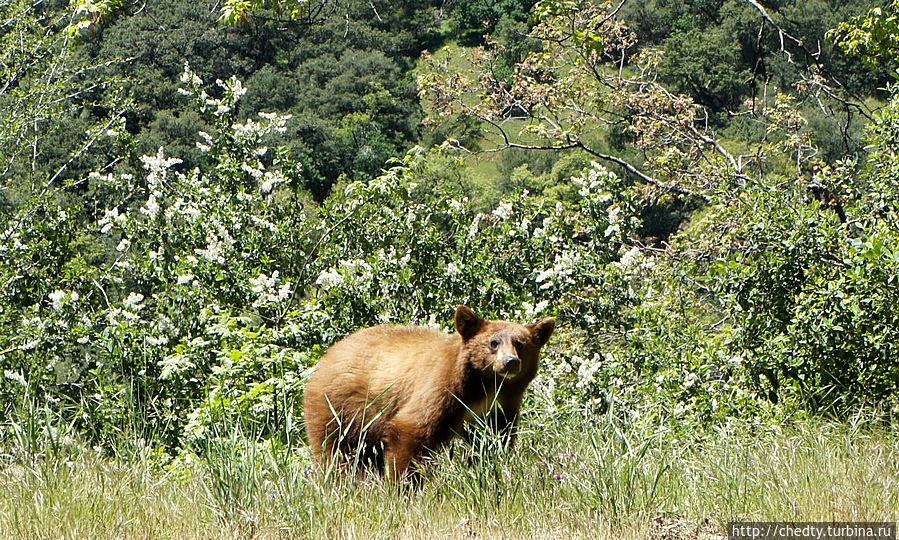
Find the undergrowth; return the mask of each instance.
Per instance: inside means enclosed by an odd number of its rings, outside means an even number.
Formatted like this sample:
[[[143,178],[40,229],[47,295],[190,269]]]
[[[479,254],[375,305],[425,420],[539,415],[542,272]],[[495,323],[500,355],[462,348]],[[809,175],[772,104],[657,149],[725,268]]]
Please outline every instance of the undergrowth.
[[[806,418],[785,422],[735,421],[688,432],[657,423],[621,422],[612,413],[589,418],[576,411],[551,412],[531,409],[514,449],[488,444],[474,449],[457,442],[426,463],[417,483],[393,484],[371,475],[359,478],[314,470],[304,444],[265,441],[235,426],[225,427],[201,446],[172,457],[148,448],[131,447],[117,455],[82,446],[63,429],[47,431],[19,425],[19,438],[4,446],[0,482],[0,537],[181,538],[230,537],[364,538],[451,537],[691,537],[722,532],[727,522],[736,520],[887,521],[899,512],[899,449],[894,432],[864,416],[838,423]]]

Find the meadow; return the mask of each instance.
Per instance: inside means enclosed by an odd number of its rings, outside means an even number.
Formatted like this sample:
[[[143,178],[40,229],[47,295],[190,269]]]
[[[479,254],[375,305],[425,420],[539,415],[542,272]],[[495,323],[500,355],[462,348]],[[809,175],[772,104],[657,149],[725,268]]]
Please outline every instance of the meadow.
[[[26,2],[0,4],[0,263],[0,538],[719,538],[730,521],[891,521],[899,516],[899,116],[897,0],[885,11],[870,0],[789,3],[777,9],[755,2],[709,5],[539,1],[453,2],[226,0]],[[463,303],[487,318],[529,323],[551,316],[559,321],[527,396],[518,440],[512,449],[490,436],[442,448],[409,482],[316,469],[310,458],[301,406],[305,384],[326,349],[344,336],[379,323],[412,324],[452,332],[454,310]]]
[[[225,429],[196,453],[170,459],[136,445],[113,456],[81,445],[64,432],[48,438],[20,426],[20,445],[37,451],[5,458],[0,478],[0,536],[11,538],[697,538],[712,538],[722,535],[730,521],[890,521],[899,513],[899,448],[894,431],[863,417],[840,423],[811,419],[777,422],[733,422],[702,432],[678,433],[676,428],[617,422],[611,414],[588,418],[579,411],[540,410],[536,404],[529,408],[518,443],[513,450],[491,446],[472,448],[457,442],[426,464],[417,483],[391,483],[371,474],[360,478],[314,469],[302,443],[286,447],[255,439],[237,429]]]

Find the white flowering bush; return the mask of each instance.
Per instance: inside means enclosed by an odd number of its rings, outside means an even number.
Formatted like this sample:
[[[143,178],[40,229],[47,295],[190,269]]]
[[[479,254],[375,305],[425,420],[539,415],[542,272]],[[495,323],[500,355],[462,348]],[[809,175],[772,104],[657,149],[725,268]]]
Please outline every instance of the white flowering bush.
[[[236,78],[208,89],[187,69],[182,94],[196,102],[212,130],[198,134],[198,147],[208,159],[192,170],[163,149],[133,161],[136,166],[89,176],[108,193],[109,204],[81,231],[67,209],[32,218],[20,232],[13,230],[1,248],[18,256],[4,275],[43,252],[41,272],[14,277],[5,295],[16,307],[1,307],[4,325],[21,330],[4,338],[2,393],[11,400],[27,395],[47,403],[94,441],[111,443],[125,427],[170,448],[202,441],[239,421],[263,436],[293,441],[302,435],[301,408],[304,379],[328,345],[359,328],[381,323],[420,324],[451,331],[454,306],[465,303],[489,317],[529,321],[554,314],[561,324],[534,388],[548,404],[571,400],[597,412],[612,403],[631,414],[644,414],[656,400],[669,399],[679,416],[726,413],[716,400],[740,381],[739,367],[727,368],[714,339],[702,353],[684,346],[704,329],[689,322],[692,298],[659,275],[668,262],[633,241],[641,195],[614,173],[593,162],[571,180],[570,194],[560,201],[518,191],[484,212],[475,212],[466,194],[449,182],[423,186],[429,153],[415,148],[376,179],[349,183],[316,208],[299,189],[301,172],[282,149],[267,146],[267,136],[284,130],[285,117],[263,114],[245,120],[235,117],[235,104],[245,90]],[[91,263],[75,254],[64,257],[52,251],[70,249],[79,233],[106,243],[106,255]]]

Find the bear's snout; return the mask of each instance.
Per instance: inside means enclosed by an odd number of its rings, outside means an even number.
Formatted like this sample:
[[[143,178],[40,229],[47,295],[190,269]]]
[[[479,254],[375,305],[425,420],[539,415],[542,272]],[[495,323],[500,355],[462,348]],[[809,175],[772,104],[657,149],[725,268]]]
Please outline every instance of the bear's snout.
[[[516,356],[508,356],[503,359],[503,368],[505,372],[516,374],[520,371],[521,367],[521,360]]]

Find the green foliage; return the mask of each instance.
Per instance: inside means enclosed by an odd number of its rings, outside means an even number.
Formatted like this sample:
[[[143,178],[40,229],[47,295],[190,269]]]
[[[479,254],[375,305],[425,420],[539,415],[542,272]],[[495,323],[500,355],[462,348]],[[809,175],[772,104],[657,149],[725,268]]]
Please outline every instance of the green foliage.
[[[838,162],[839,151],[819,152],[822,125],[807,120],[808,103],[820,103],[826,117],[843,96],[819,78],[804,78],[795,92],[773,92],[749,101],[744,43],[703,16],[675,7],[662,46],[633,54],[636,35],[607,3],[539,2],[526,24],[511,4],[496,4],[495,37],[466,52],[464,74],[451,51],[425,55],[419,84],[433,115],[460,125],[467,141],[491,151],[489,135],[513,152],[491,163],[501,178],[478,178],[458,152],[461,141],[405,151],[417,137],[418,105],[407,73],[428,38],[429,6],[353,2],[310,27],[270,21],[249,3],[242,27],[209,29],[210,8],[169,0],[147,5],[140,14],[111,21],[74,56],[63,47],[65,29],[32,17],[20,2],[11,21],[20,39],[3,42],[6,58],[17,59],[22,83],[4,88],[1,134],[10,166],[4,179],[0,234],[0,402],[5,413],[19,417],[33,404],[53,420],[89,443],[118,451],[125,437],[176,453],[187,447],[212,455],[233,450],[222,430],[239,424],[256,438],[289,448],[301,437],[300,406],[304,380],[327,346],[351,332],[377,323],[422,324],[451,331],[453,307],[465,303],[488,316],[528,322],[552,314],[561,321],[531,395],[546,411],[575,408],[591,418],[603,411],[611,423],[648,422],[685,438],[695,426],[764,412],[778,418],[803,407],[840,414],[863,403],[897,413],[898,276],[899,98],[873,115],[866,137],[870,155]],[[587,477],[580,486],[591,504],[628,515],[631,495],[650,506],[660,499],[651,486],[665,466],[645,471],[638,466],[651,447],[639,445],[605,466],[617,472]],[[109,77],[128,77],[136,107],[94,106],[114,93]],[[727,4],[727,28],[747,30],[751,11]],[[740,116],[721,134],[709,117],[733,109]],[[502,469],[491,469],[465,487],[479,493]],[[134,61],[84,72],[93,63],[128,57]],[[609,441],[594,440],[593,450],[604,457],[614,450]],[[228,492],[228,471],[215,471],[220,493]],[[85,85],[77,98],[65,93],[69,79]],[[77,112],[77,122],[54,121],[52,115]],[[40,51],[49,63],[29,59],[22,51]],[[527,158],[531,150],[548,152],[541,161]],[[58,40],[41,46],[41,32]],[[618,474],[633,480],[614,486]]]
[[[201,87],[198,78],[189,71],[184,77],[185,93],[197,98],[200,111],[214,129],[197,144],[207,159],[203,166],[183,173],[174,169],[182,160],[166,157],[163,150],[141,159],[142,170],[90,175],[90,181],[105,187],[110,207],[86,227],[73,208],[62,209],[36,197],[14,217],[3,244],[5,281],[4,324],[18,331],[3,334],[4,392],[11,391],[13,396],[26,391],[37,399],[45,400],[66,417],[78,418],[79,426],[96,441],[107,441],[138,416],[146,434],[164,444],[177,444],[193,398],[203,391],[217,358],[199,353],[192,376],[171,382],[162,377],[166,348],[203,331],[200,314],[204,308],[254,305],[266,317],[282,316],[275,304],[293,293],[289,283],[274,289],[258,269],[281,259],[296,250],[296,239],[288,236],[293,219],[303,219],[303,196],[285,186],[298,184],[296,166],[283,158],[284,152],[260,145],[266,134],[283,129],[286,118],[264,114],[259,121],[235,122],[234,105],[245,90],[236,80],[221,84],[222,99],[211,98]],[[90,264],[77,252],[79,238],[108,239],[116,256]]]
[[[899,5],[895,0],[882,7],[872,8],[866,15],[854,17],[848,21],[842,21],[829,35],[849,54],[859,56],[873,65],[883,62],[894,63],[899,50]]]
[[[215,424],[240,421],[262,436],[294,440],[301,434],[299,407],[303,380],[326,345],[357,329],[382,322],[415,322],[449,328],[454,305],[466,302],[489,316],[529,321],[547,312],[557,314],[568,328],[565,344],[549,357],[543,391],[550,402],[576,401],[603,409],[610,398],[604,382],[625,377],[628,390],[614,400],[648,411],[638,392],[645,376],[656,376],[663,363],[660,349],[632,361],[629,356],[645,342],[629,339],[636,325],[650,320],[664,328],[664,317],[643,313],[642,301],[658,294],[647,288],[652,261],[640,262],[639,248],[622,257],[619,250],[639,225],[637,196],[619,177],[593,162],[566,181],[571,185],[563,201],[554,201],[520,192],[504,199],[486,213],[475,212],[461,188],[426,175],[429,155],[417,149],[376,179],[348,184],[314,212],[297,189],[299,171],[284,149],[262,145],[267,136],[285,129],[289,118],[260,112],[259,120],[239,121],[236,105],[246,90],[237,79],[218,83],[221,98],[210,97],[198,76],[186,70],[181,93],[194,100],[211,132],[202,132],[196,146],[205,159],[191,170],[162,150],[140,159],[140,169],[92,176],[114,202],[86,232],[61,209],[52,223],[43,216],[26,228],[33,235],[45,223],[60,248],[34,242],[33,236],[15,236],[6,249],[34,258],[45,273],[60,259],[47,249],[70,249],[76,236],[87,233],[108,239],[119,255],[94,267],[74,258],[79,267],[46,278],[38,296],[10,290],[19,308],[8,312],[7,324],[22,329],[4,336],[4,391],[11,401],[26,392],[53,405],[54,411],[96,443],[113,444],[117,433],[137,427],[143,437],[170,448],[212,437]],[[680,402],[680,385],[674,384],[670,398]],[[696,398],[709,405],[709,393]]]
[[[694,210],[684,231],[669,237],[670,247],[643,250],[639,240],[628,239],[635,249],[622,254],[618,264],[632,270],[634,296],[619,316],[626,337],[623,345],[579,343],[590,360],[573,362],[581,388],[595,380],[594,397],[617,384],[617,398],[638,410],[647,389],[643,377],[652,377],[675,404],[678,415],[688,408],[692,417],[707,418],[762,407],[756,396],[840,415],[862,404],[875,405],[895,415],[897,394],[894,344],[899,325],[889,306],[896,302],[895,226],[892,202],[895,198],[895,104],[880,111],[871,125],[869,171],[860,175],[851,162],[824,162],[798,96],[785,93],[744,103],[742,115],[762,128],[739,141],[756,149],[731,153],[739,145],[721,139],[708,122],[709,110],[655,82],[658,71],[687,68],[672,79],[689,92],[689,74],[712,73],[724,58],[692,62],[696,55],[729,55],[737,66],[737,48],[696,46],[700,35],[716,35],[693,21],[681,20],[665,44],[696,47],[666,60],[666,54],[654,49],[642,50],[631,75],[610,69],[619,49],[630,44],[630,31],[610,14],[611,6],[591,7],[574,3],[540,2],[534,9],[538,21],[531,35],[543,45],[522,62],[507,85],[491,71],[497,54],[488,47],[469,53],[473,66],[469,74],[452,74],[443,56],[434,56],[421,82],[435,116],[459,115],[480,120],[505,147],[538,150],[577,149],[623,167],[637,185],[626,182],[618,189],[631,193],[634,216],[644,215],[664,197],[685,199]],[[642,168],[600,151],[593,130],[597,119],[610,125],[627,124],[623,147],[634,146],[643,156]],[[513,125],[506,114],[511,106],[522,112]],[[822,81],[805,80],[801,89],[822,88]],[[644,263],[659,273],[640,278]],[[741,94],[733,88],[722,93],[730,98]]]
[[[324,7],[325,2],[311,3],[307,0],[226,0],[221,8],[221,20],[231,25],[246,24],[254,12],[259,12],[265,9],[269,9],[280,15],[284,15],[288,19],[298,19],[307,17]]]
[[[684,31],[675,31],[664,41],[664,55],[658,66],[658,72],[668,87],[677,93],[689,95],[699,103],[706,105],[712,112],[721,112],[726,109],[731,110],[738,106],[742,98],[750,93],[751,72],[744,64],[739,42],[734,40],[731,32],[723,28],[704,30],[694,28]]]
[[[666,59],[659,67],[658,75],[674,88],[689,95],[698,102],[716,111],[726,108],[732,111],[743,98],[763,93],[765,85],[773,85],[780,91],[788,91],[797,79],[796,68],[814,70],[835,78],[853,92],[865,95],[876,92],[887,80],[883,71],[867,69],[858,60],[845,56],[824,37],[830,29],[874,6],[873,1],[855,1],[836,4],[818,0],[805,2],[760,2],[780,30],[762,18],[757,7],[748,2],[730,1],[625,3],[621,11],[622,18],[634,29],[642,46],[665,50]],[[802,42],[803,46],[780,34],[784,32]],[[687,66],[699,68],[692,72]]]
[[[203,311],[198,318],[204,333],[174,347],[174,351],[161,360],[159,379],[187,387],[199,366],[211,366],[211,374],[200,390],[204,396],[188,414],[184,431],[188,441],[206,441],[215,427],[237,422],[258,436],[289,441],[300,440],[302,432],[299,401],[304,383],[322,350],[314,347],[311,354],[284,345],[298,330],[291,325],[277,331],[266,327],[257,317],[219,314]]]
[[[131,15],[111,18],[88,39],[82,39],[77,54],[98,63],[113,62],[97,73],[123,80],[135,106],[127,113],[127,130],[135,136],[136,156],[153,152],[163,145],[192,167],[201,160],[192,143],[195,132],[206,128],[176,91],[177,77],[186,61],[204,81],[226,80],[235,74],[245,80],[249,90],[241,114],[245,119],[262,110],[294,115],[286,133],[274,137],[273,144],[290,146],[293,158],[304,164],[304,182],[319,201],[326,197],[334,183],[346,175],[375,177],[388,158],[401,156],[417,139],[418,105],[410,80],[404,75],[417,55],[436,35],[432,27],[434,9],[431,4],[355,1],[339,5],[327,2],[239,2],[222,5],[213,1],[160,0],[143,6]],[[223,17],[240,21],[239,25],[217,24],[216,12],[220,7],[227,12]],[[91,103],[101,104],[109,96],[100,89],[91,95]]]
[[[528,13],[536,2],[532,0],[459,0],[452,6],[452,21],[461,41],[467,43],[480,43],[485,34],[493,34],[497,29],[516,23],[525,23],[528,19]]]

